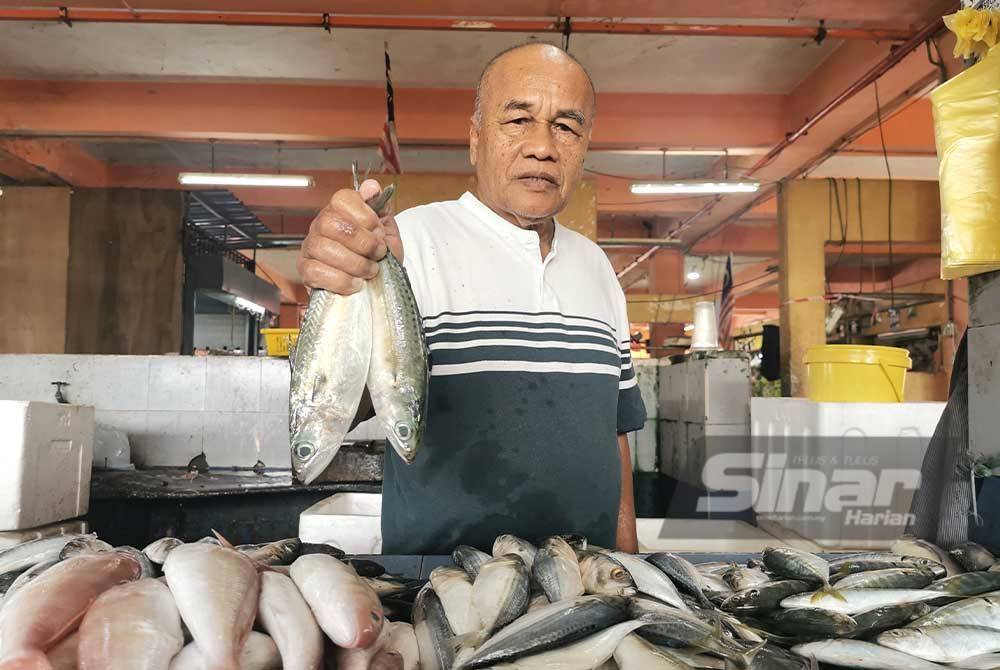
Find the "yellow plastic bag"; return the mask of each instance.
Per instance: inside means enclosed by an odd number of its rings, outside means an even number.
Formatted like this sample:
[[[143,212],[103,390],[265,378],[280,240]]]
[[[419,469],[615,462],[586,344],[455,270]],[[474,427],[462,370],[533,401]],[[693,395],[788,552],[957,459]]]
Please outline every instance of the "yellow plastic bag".
[[[968,8],[944,17],[945,24],[957,37],[954,53],[955,57],[969,58],[973,56],[979,57],[1000,41],[1000,10],[979,10]]]
[[[1000,45],[990,50],[980,62],[935,89],[931,94],[934,116],[937,152],[940,159],[939,178],[941,197],[942,231],[942,278],[951,279],[1000,269]]]

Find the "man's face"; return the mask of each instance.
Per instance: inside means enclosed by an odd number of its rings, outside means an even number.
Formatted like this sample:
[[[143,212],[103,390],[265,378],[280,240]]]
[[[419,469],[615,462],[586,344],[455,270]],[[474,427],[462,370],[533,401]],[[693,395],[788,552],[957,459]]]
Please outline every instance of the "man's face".
[[[579,66],[556,49],[540,45],[508,53],[495,64],[483,85],[481,96],[481,120],[477,126],[474,118],[470,134],[470,158],[477,174],[477,196],[489,207],[511,222],[524,226],[541,223],[561,211],[579,182],[593,122],[594,98],[588,78]]]

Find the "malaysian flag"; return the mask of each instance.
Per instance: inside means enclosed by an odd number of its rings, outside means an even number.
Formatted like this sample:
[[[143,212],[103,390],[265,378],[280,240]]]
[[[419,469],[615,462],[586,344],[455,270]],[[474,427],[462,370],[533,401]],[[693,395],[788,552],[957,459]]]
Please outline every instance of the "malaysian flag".
[[[402,172],[401,168],[398,141],[396,135],[394,105],[394,96],[390,73],[391,69],[387,43],[386,41],[384,50],[385,60],[387,116],[379,143],[378,152],[382,162],[381,171],[387,173],[398,174]]]
[[[732,325],[735,302],[735,297],[733,290],[732,253],[727,260],[725,274],[723,280],[718,322],[718,333],[720,346],[724,350],[730,350],[733,344],[732,335]]]

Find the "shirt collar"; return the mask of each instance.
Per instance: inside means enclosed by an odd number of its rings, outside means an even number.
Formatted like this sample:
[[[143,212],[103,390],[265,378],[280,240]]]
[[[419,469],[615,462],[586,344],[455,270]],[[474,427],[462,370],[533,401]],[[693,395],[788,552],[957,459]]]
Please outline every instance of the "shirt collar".
[[[459,198],[459,202],[468,209],[481,221],[505,237],[519,243],[537,248],[540,242],[538,233],[533,230],[522,228],[506,220],[483,203],[473,194],[467,191]],[[555,253],[560,235],[560,224],[555,220],[554,232],[550,255]]]

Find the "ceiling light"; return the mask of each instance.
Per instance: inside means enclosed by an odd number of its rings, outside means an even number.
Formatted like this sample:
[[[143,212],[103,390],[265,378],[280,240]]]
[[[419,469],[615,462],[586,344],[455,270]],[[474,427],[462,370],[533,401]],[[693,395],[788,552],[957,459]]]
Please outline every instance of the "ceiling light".
[[[266,308],[258,304],[239,296],[235,296],[235,303],[237,307],[262,315],[266,312]]]
[[[313,186],[313,178],[305,175],[266,174],[199,173],[198,173],[179,173],[178,182],[183,185],[220,186],[245,186],[305,188]]]
[[[685,323],[683,329],[685,333],[694,331],[694,325],[691,323]]]
[[[634,195],[686,194],[719,194],[742,193],[753,193],[758,191],[760,187],[760,182],[754,181],[723,181],[701,180],[680,180],[674,181],[635,183],[631,184],[630,191]]]
[[[686,278],[690,281],[695,281],[701,279],[701,273],[697,271],[691,271],[686,274]]]

